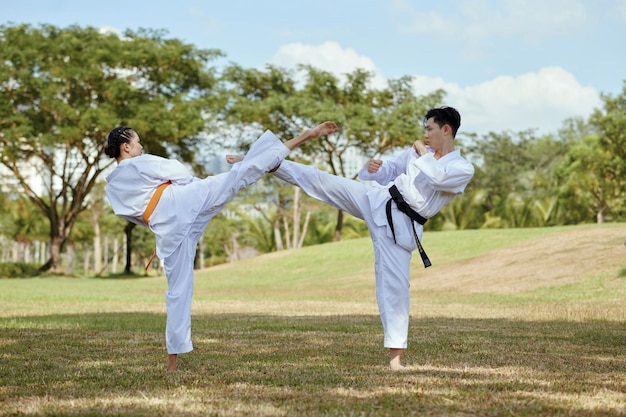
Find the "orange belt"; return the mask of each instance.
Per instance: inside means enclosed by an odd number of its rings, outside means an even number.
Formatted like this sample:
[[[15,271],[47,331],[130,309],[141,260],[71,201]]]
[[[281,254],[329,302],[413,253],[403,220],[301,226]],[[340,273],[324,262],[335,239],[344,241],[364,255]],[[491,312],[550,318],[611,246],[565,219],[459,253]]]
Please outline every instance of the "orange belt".
[[[155,191],[150,200],[143,215],[143,221],[147,226],[149,219],[158,203],[162,194],[164,190],[167,186],[171,185],[171,181],[160,184]],[[147,264],[145,270],[147,271],[151,263],[156,255],[156,249]]]
[[[151,198],[149,202],[143,215],[143,220],[146,225],[148,224],[148,221],[159,201],[162,194],[164,190],[167,186],[171,185],[171,181],[167,182],[159,185],[154,193]]]

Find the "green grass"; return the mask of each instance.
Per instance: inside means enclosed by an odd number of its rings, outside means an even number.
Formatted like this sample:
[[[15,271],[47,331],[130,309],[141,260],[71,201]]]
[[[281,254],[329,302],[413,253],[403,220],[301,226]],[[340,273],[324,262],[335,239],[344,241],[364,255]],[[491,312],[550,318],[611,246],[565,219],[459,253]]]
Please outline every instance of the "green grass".
[[[452,290],[435,286],[412,291],[412,317],[405,362],[411,370],[400,373],[389,372],[375,300],[372,251],[369,239],[358,239],[263,256],[197,272],[193,308],[193,353],[179,356],[180,370],[174,374],[165,374],[164,325],[165,277],[121,278],[56,278],[0,279],[0,415],[131,416],[442,416],[626,416],[626,301],[624,269],[626,262],[568,282],[555,282],[515,292],[498,291]],[[537,229],[431,232],[424,242],[434,263],[431,274],[502,247],[525,244],[586,228]],[[419,280],[424,272],[415,256],[412,279]],[[625,225],[606,225],[607,230],[621,231]]]

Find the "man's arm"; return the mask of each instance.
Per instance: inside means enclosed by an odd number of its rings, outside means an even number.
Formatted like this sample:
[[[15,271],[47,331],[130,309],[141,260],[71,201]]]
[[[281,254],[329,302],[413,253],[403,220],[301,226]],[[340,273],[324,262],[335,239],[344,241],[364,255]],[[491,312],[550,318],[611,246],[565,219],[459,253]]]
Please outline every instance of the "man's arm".
[[[391,160],[385,161],[373,159],[368,162],[361,170],[358,175],[361,180],[370,181],[375,181],[382,185],[386,185],[404,172],[410,158],[414,158],[415,152],[412,148],[410,148],[401,153],[399,156]]]

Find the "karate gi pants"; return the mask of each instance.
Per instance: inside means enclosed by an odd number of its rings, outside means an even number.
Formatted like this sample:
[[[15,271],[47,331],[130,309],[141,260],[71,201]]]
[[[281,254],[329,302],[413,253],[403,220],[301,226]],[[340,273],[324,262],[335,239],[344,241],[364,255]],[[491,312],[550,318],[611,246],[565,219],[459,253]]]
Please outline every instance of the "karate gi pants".
[[[375,259],[376,297],[384,333],[384,348],[407,348],[410,309],[409,276],[412,252],[396,244],[389,232],[387,225],[379,225],[375,222],[367,192],[379,192],[388,193],[387,189],[378,189],[348,178],[338,176],[319,170],[315,167],[284,160],[273,175],[299,187],[310,196],[366,221],[373,244]]]
[[[201,192],[206,194],[206,198],[187,236],[172,254],[163,259],[168,285],[166,296],[166,345],[168,354],[177,354],[190,352],[193,348],[191,337],[191,309],[194,279],[194,262],[197,244],[211,219],[220,212],[223,208],[236,194],[240,190],[259,180],[266,172],[275,167],[289,154],[289,149],[270,132],[266,132],[252,146],[242,161],[233,165],[230,171],[203,179],[184,186],[191,192]]]

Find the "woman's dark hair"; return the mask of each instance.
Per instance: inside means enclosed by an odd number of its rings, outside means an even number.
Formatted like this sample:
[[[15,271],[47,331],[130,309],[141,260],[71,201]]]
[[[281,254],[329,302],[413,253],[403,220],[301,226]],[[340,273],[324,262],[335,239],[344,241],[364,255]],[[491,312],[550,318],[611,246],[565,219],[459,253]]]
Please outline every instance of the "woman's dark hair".
[[[120,155],[120,148],[121,144],[130,142],[131,139],[134,132],[132,128],[125,126],[118,126],[112,130],[107,136],[107,143],[105,146],[105,154],[112,158],[118,158]]]
[[[441,127],[447,124],[452,128],[452,136],[455,137],[461,123],[461,117],[459,113],[455,108],[447,106],[436,108],[429,110],[424,118],[424,122],[431,118]]]

